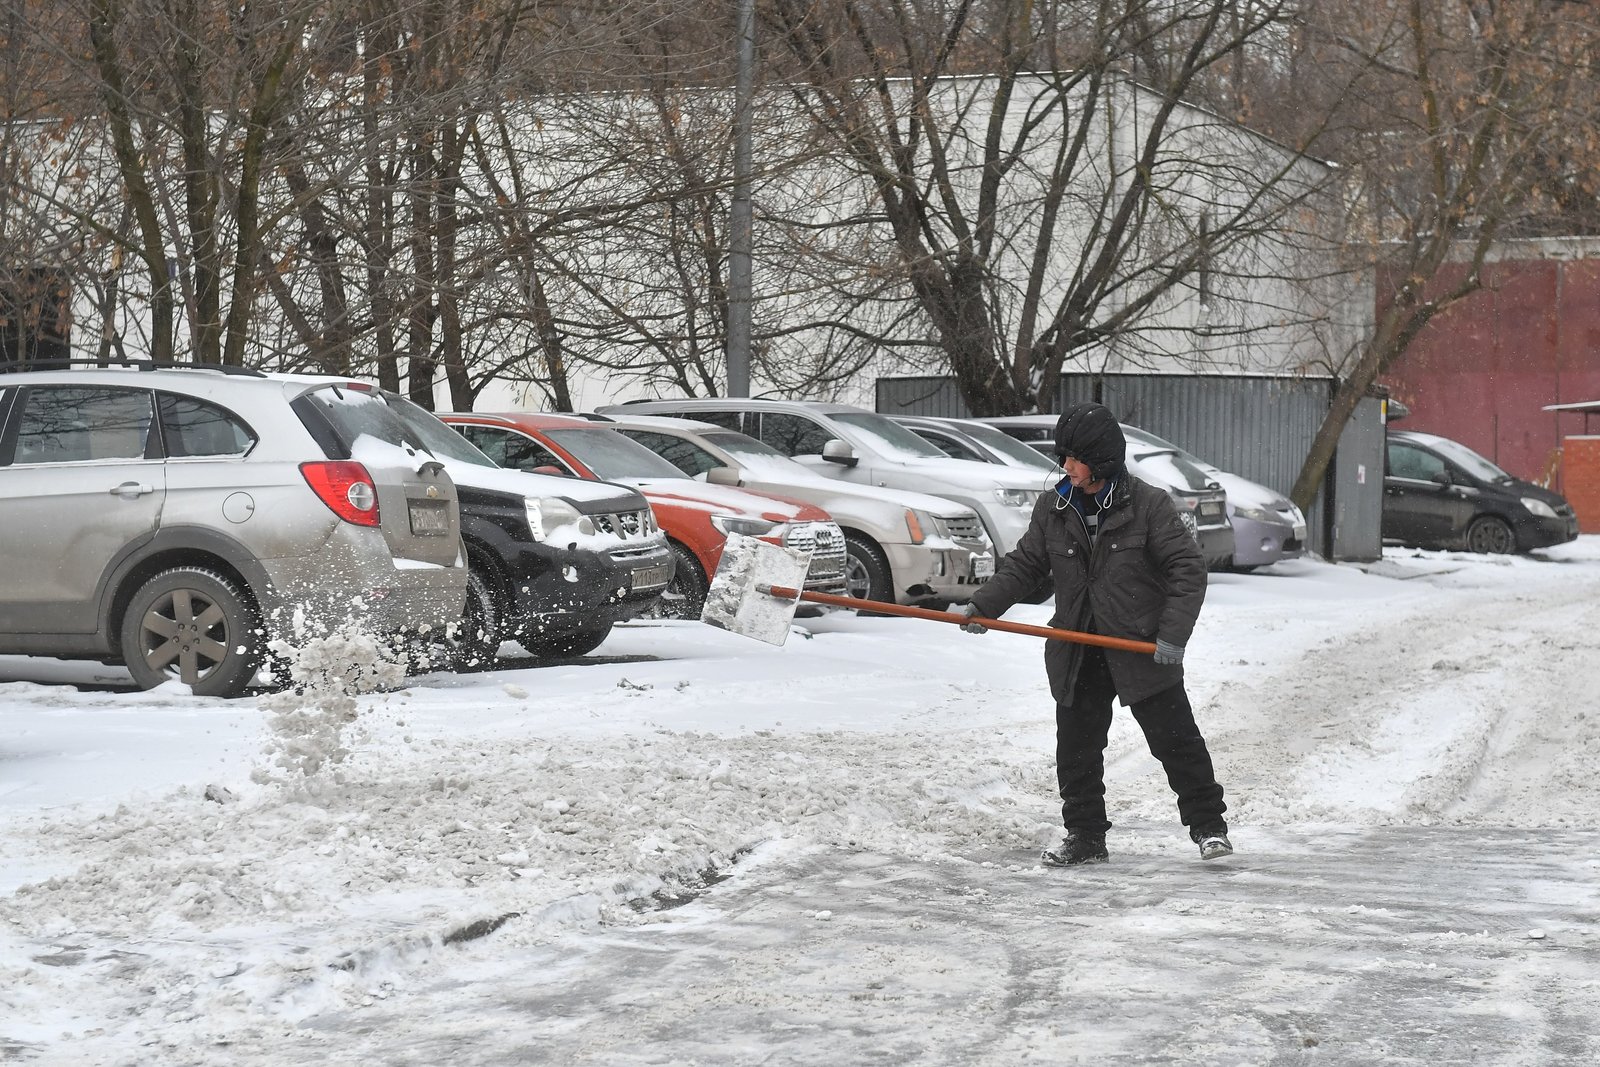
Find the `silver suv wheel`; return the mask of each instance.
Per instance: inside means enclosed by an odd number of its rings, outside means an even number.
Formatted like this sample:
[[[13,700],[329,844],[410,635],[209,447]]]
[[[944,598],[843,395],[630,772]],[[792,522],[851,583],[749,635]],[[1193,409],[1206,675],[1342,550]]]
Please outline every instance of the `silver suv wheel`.
[[[241,694],[253,678],[260,661],[261,640],[254,605],[233,581],[218,572],[196,567],[180,567],[161,572],[144,583],[131,600],[121,626],[121,645],[125,663],[138,685],[147,689],[172,680],[183,682],[197,695],[232,697]]]

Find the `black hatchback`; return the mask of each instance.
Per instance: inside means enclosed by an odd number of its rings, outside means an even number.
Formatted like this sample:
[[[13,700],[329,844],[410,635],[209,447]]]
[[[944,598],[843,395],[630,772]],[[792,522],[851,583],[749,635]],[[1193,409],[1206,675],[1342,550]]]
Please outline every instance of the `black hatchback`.
[[[1557,493],[1512,476],[1481,455],[1454,440],[1416,431],[1390,431],[1387,436],[1382,535],[1386,540],[1427,547],[1462,547],[1472,552],[1495,553],[1521,552],[1571,541],[1578,536],[1578,522],[1572,507]]]

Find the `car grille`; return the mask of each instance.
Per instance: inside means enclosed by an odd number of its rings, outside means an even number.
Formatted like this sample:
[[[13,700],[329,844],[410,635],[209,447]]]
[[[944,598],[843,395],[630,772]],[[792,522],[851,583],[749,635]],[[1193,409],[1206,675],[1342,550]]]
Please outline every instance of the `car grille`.
[[[624,545],[613,548],[608,553],[611,558],[618,560],[626,560],[655,555],[661,552],[667,546],[664,538],[657,537],[648,542]]]
[[[984,539],[984,532],[981,522],[975,514],[955,517],[942,517],[941,521],[951,539],[969,541],[980,541]]]
[[[652,513],[647,509],[632,511],[594,514],[590,516],[596,527],[601,532],[629,539],[653,536],[655,528]]]
[[[622,543],[607,550],[609,557],[618,560],[627,560],[657,554],[665,547],[665,542],[654,520],[653,513],[647,508],[638,510],[594,513],[589,516],[600,533],[618,538]]]
[[[806,585],[809,589],[819,583],[831,585],[842,580],[845,571],[846,551],[844,533],[836,523],[827,522],[796,523],[785,536],[786,547],[811,553]]]

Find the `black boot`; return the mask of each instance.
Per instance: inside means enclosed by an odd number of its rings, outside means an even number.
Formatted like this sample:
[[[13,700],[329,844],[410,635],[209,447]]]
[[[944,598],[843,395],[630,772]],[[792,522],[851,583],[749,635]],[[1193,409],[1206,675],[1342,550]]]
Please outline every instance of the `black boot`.
[[[1104,834],[1069,828],[1060,844],[1056,847],[1044,850],[1041,856],[1042,863],[1051,866],[1065,866],[1104,862],[1108,859]]]

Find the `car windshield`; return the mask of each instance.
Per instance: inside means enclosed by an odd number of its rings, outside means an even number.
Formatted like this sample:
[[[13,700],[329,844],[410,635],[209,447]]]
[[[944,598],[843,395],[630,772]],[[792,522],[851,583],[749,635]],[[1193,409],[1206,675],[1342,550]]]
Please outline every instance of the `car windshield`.
[[[545,435],[567,451],[599,478],[607,481],[662,478],[681,479],[685,477],[680,469],[637,442],[614,430],[597,426],[593,428],[566,428],[544,430]]]
[[[1512,476],[1485,457],[1454,440],[1443,438],[1434,438],[1426,442],[1448,460],[1468,473],[1481,480],[1491,482],[1511,482],[1515,480]]]
[[[1016,465],[1051,470],[1055,470],[1055,464],[1036,449],[999,429],[982,423],[964,422],[959,424],[958,431],[976,440],[993,452],[1001,454]]]
[[[793,480],[800,479],[811,481],[814,477],[808,469],[763,442],[741,433],[723,431],[704,434],[700,439],[708,446],[719,449],[735,461],[740,468],[750,474],[775,480]]]
[[[910,430],[885,416],[870,412],[844,412],[830,414],[830,418],[847,426],[870,439],[871,444],[884,452],[917,458],[949,459],[945,453]]]

